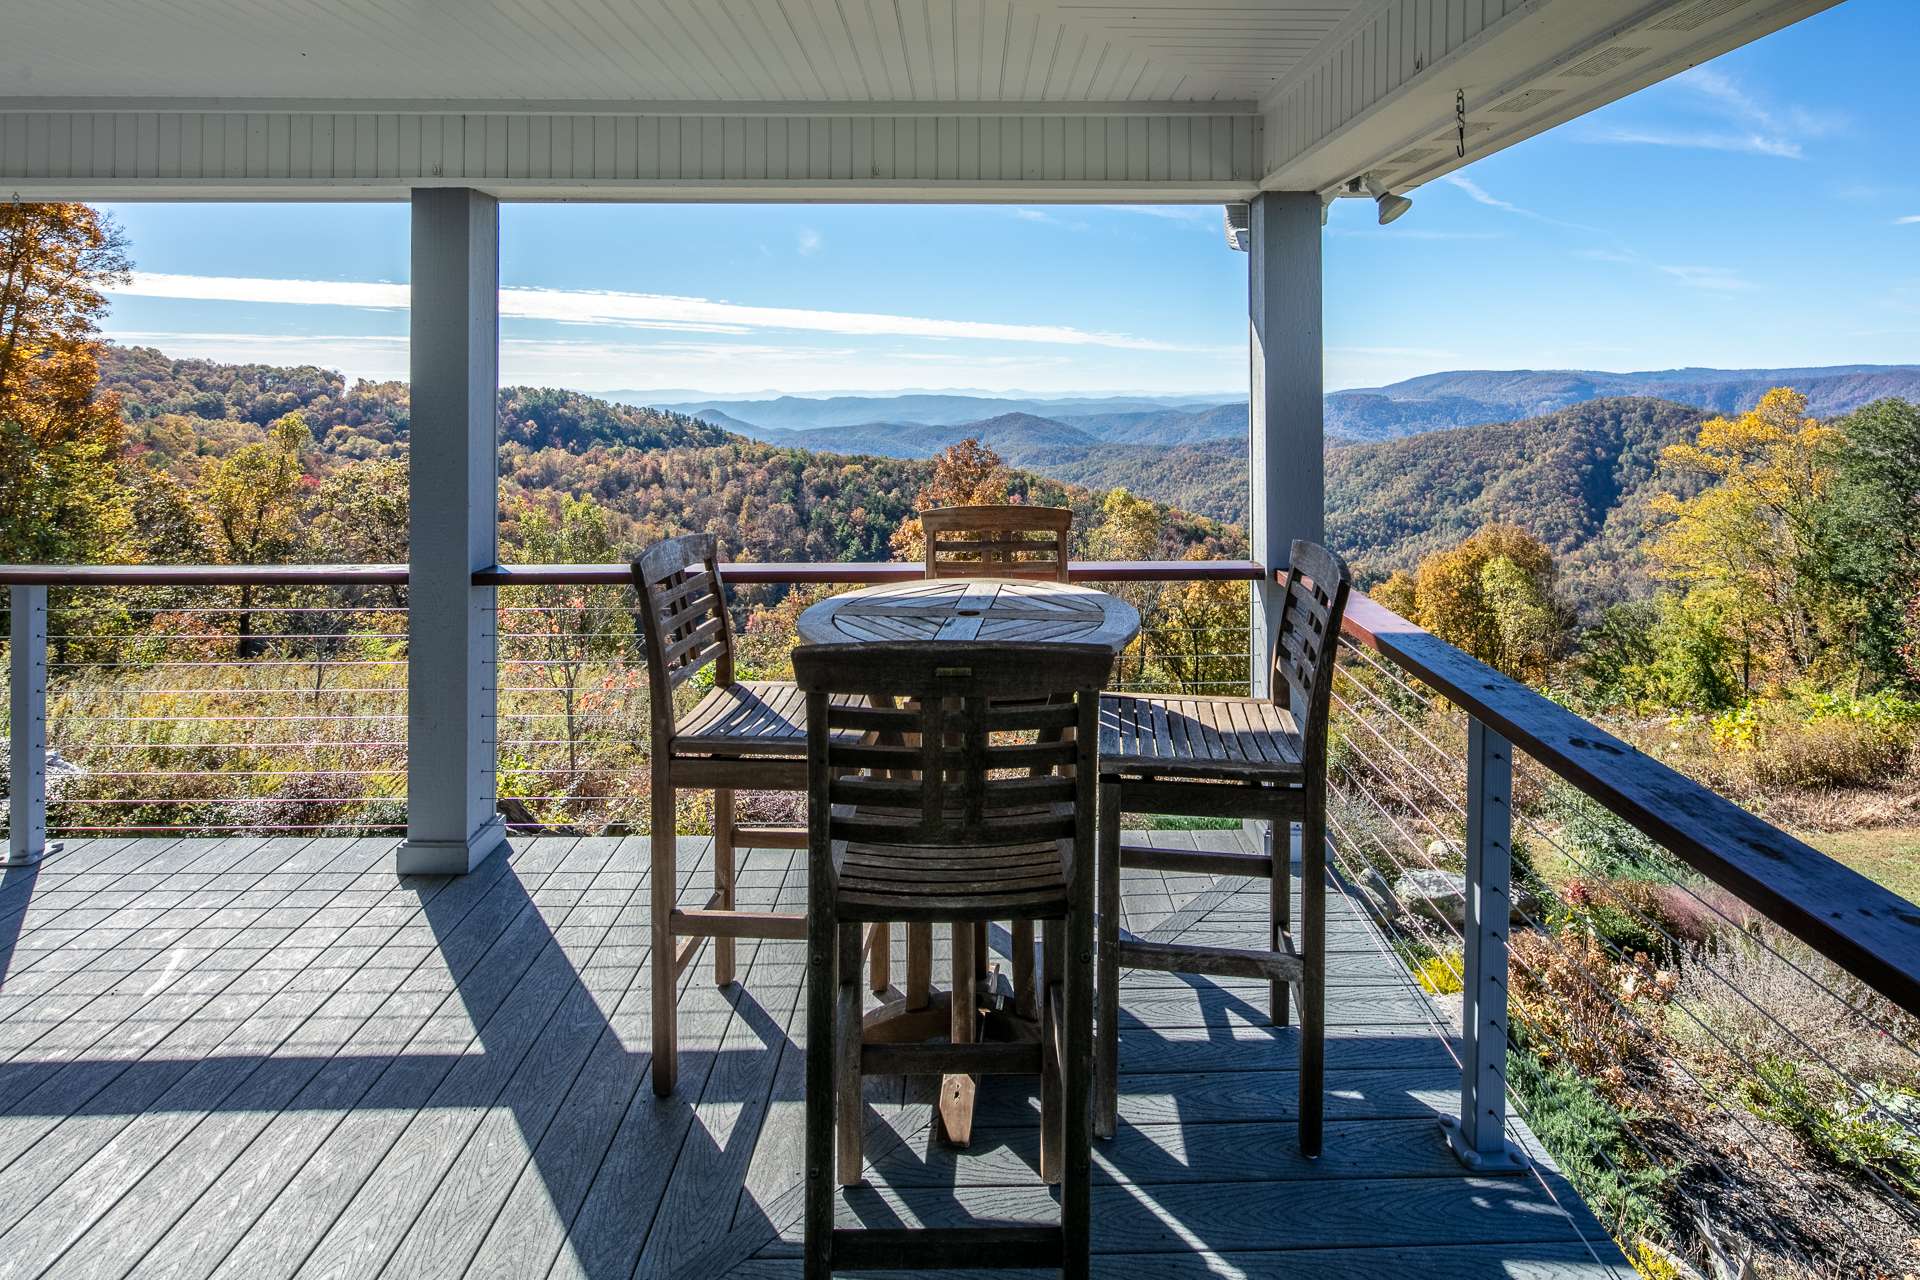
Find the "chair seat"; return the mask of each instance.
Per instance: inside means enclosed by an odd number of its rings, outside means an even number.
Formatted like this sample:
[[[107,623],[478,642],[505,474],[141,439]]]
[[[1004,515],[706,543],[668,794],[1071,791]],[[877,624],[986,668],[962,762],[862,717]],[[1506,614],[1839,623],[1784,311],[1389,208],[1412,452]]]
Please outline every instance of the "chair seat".
[[[1101,770],[1107,774],[1153,774],[1233,781],[1287,781],[1304,779],[1301,736],[1291,712],[1263,698],[1162,696],[1156,697],[1110,694],[1102,696],[1100,715]]]
[[[834,911],[842,920],[931,922],[1063,918],[1069,903],[1067,868],[1070,852],[1060,841],[1031,844],[975,847],[955,846],[932,847],[848,842],[837,851],[838,877]]]
[[[804,694],[788,681],[742,681],[715,688],[683,718],[674,731],[673,749],[676,754],[752,755],[804,758],[806,752],[807,720]],[[849,705],[865,705],[861,698],[835,698]],[[835,733],[837,738],[851,741],[860,735],[850,732]]]

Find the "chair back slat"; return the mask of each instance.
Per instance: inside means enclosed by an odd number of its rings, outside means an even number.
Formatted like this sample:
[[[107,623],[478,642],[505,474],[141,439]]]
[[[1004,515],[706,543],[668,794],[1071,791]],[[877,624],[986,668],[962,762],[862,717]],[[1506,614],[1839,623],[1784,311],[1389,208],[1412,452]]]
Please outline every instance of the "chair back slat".
[[[1279,627],[1272,656],[1270,694],[1274,701],[1290,708],[1302,733],[1305,759],[1310,763],[1323,758],[1341,621],[1351,588],[1351,575],[1343,559],[1317,544],[1298,539],[1292,545]]]
[[[711,534],[690,534],[660,542],[647,549],[632,565],[648,669],[656,735],[672,730],[672,691],[713,664],[715,685],[733,684],[733,634],[718,569],[716,540]]]
[[[1067,582],[1068,578],[1068,547],[1073,513],[1065,508],[1007,504],[935,508],[918,512],[926,542],[925,563],[927,578],[978,577]]]
[[[885,643],[802,647],[794,652],[796,680],[808,697],[810,793],[819,838],[918,848],[986,848],[1081,838],[1092,815],[1099,690],[1110,675],[1114,655],[1104,646],[935,642]],[[866,708],[847,706],[848,694],[874,704]],[[863,737],[849,738],[846,729],[861,729]]]

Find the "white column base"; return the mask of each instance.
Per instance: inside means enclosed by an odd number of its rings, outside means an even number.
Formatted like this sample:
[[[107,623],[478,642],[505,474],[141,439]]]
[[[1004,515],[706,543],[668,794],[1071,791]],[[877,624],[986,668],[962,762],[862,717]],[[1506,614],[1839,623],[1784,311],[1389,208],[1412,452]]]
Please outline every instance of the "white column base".
[[[472,871],[507,842],[508,836],[503,819],[496,815],[465,840],[440,840],[406,839],[396,846],[396,873],[400,875],[462,875]]]

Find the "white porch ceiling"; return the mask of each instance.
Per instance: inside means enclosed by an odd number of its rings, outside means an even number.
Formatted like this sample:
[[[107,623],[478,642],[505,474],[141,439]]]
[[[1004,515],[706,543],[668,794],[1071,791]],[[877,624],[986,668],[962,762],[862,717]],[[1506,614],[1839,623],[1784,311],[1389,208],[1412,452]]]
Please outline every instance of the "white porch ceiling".
[[[1261,189],[1328,190],[1369,169],[1403,190],[1837,2],[1819,0],[0,0],[0,191],[33,197],[394,198],[419,185],[470,184],[513,198],[1049,200],[1236,200]],[[1468,102],[1467,156],[1456,154],[1455,93]]]

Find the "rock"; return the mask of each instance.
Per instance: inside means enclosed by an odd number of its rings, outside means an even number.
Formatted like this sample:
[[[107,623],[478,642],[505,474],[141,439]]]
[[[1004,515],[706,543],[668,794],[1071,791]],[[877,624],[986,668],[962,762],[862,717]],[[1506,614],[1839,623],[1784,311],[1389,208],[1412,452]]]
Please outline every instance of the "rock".
[[[1406,872],[1393,884],[1393,894],[1407,910],[1458,927],[1465,921],[1465,883],[1462,874],[1437,870],[1427,869]]]

